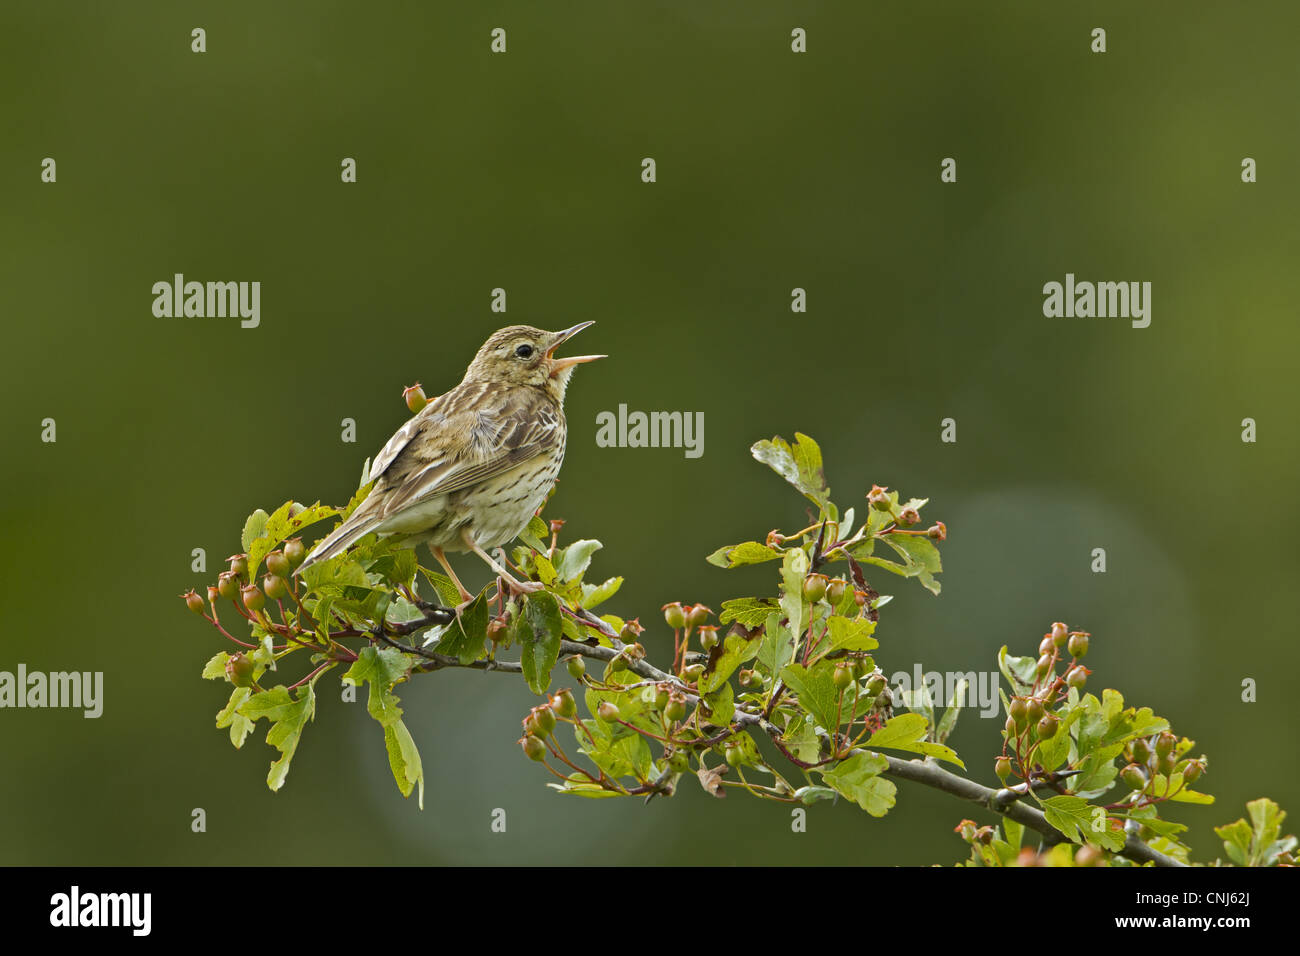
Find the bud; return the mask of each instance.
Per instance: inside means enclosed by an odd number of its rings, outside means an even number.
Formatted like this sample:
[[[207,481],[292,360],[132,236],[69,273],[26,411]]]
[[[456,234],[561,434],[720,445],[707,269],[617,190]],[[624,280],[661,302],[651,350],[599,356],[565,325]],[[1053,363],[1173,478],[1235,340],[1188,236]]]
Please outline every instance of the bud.
[[[252,687],[255,663],[243,653],[232,655],[226,662],[225,669],[227,678],[237,687]]]
[[[554,695],[551,701],[551,706],[558,716],[566,719],[573,717],[576,713],[576,701],[571,691],[567,688],[561,690]]]
[[[919,523],[920,519],[919,513],[915,508],[909,507],[902,510],[899,517],[899,523],[904,526],[911,526]]]
[[[537,725],[541,732],[538,736],[544,736],[549,735],[554,728],[556,723],[556,715],[547,704],[534,709],[534,713]]]
[[[1051,630],[1051,635],[1055,646],[1059,648],[1065,646],[1067,642],[1069,634],[1067,625],[1062,622],[1053,622]]]
[[[265,604],[265,598],[263,594],[256,585],[250,583],[241,587],[241,594],[244,605],[251,612],[256,612],[261,610]]]
[[[597,709],[597,716],[602,720],[609,722],[617,720],[620,714],[619,708],[612,702],[607,700],[601,702]]]
[[[1059,727],[1059,723],[1058,718],[1051,714],[1047,714],[1041,718],[1037,725],[1038,736],[1040,740],[1047,740],[1055,736]]]
[[[570,676],[576,679],[581,679],[585,673],[586,667],[584,660],[579,656],[573,656],[566,663],[566,667]]]
[[[1087,671],[1080,665],[1075,665],[1069,669],[1066,675],[1066,683],[1070,687],[1080,690],[1085,686],[1087,679]]]
[[[695,604],[688,608],[684,608],[686,615],[686,626],[692,630],[705,624],[712,610],[701,604]]]
[[[847,662],[840,662],[835,665],[833,673],[833,682],[835,687],[842,691],[846,689],[853,681],[852,665]]]
[[[886,488],[874,484],[871,490],[868,494],[867,498],[873,508],[879,511],[887,512],[891,510],[891,501]]]
[[[239,585],[237,576],[231,571],[222,571],[218,576],[218,582],[217,589],[221,597],[232,600],[239,594]]]
[[[1176,738],[1170,731],[1164,731],[1156,738],[1155,749],[1157,757],[1163,757],[1173,752],[1176,744]]]
[[[1140,791],[1146,788],[1147,780],[1146,774],[1142,767],[1135,763],[1130,763],[1121,770],[1120,776],[1124,783],[1134,790]]]
[[[246,554],[237,554],[232,556],[228,559],[230,562],[230,571],[242,580],[247,581],[249,572]]]
[[[292,568],[286,555],[281,551],[276,550],[267,554],[265,559],[267,570],[271,574],[283,577],[291,573]]]
[[[719,640],[717,632],[717,626],[711,625],[703,625],[699,627],[699,641],[702,648],[707,651],[717,646]]]
[[[929,539],[939,541],[946,540],[947,533],[945,523],[941,521],[931,526],[927,529],[927,535]]]
[[[531,760],[540,762],[545,759],[546,751],[546,747],[542,740],[535,736],[529,735],[525,735],[521,740],[522,748],[524,752]]]
[[[870,597],[866,591],[859,589],[855,589],[854,594],[854,600],[859,609],[863,608],[868,604]]]
[[[301,538],[292,538],[285,542],[283,547],[285,556],[288,560],[291,569],[296,569],[305,559],[307,552]]]
[[[427,404],[428,400],[422,388],[422,384],[418,382],[413,385],[405,388],[403,392],[403,400],[412,414],[417,413],[423,409]]]
[[[1075,658],[1082,658],[1087,654],[1089,647],[1089,635],[1084,632],[1072,632],[1068,639],[1068,651]]]
[[[829,580],[825,574],[817,573],[810,573],[804,579],[802,589],[804,599],[811,603],[815,603],[821,600],[827,593]]]
[[[284,578],[274,574],[267,574],[263,580],[263,588],[267,597],[273,600],[281,598],[288,592],[287,583]]]
[[[663,606],[665,620],[669,627],[675,630],[683,628],[686,624],[686,615],[683,606],[678,602],[672,602]]]
[[[847,581],[841,578],[835,578],[828,581],[825,597],[832,607],[837,607],[841,601],[844,593],[848,586]]]
[[[185,602],[188,608],[195,613],[202,615],[205,609],[204,600],[192,589],[180,596]]]
[[[1012,771],[1012,763],[1009,757],[1005,756],[999,756],[995,761],[995,772],[999,779],[1004,784],[1009,777]]]

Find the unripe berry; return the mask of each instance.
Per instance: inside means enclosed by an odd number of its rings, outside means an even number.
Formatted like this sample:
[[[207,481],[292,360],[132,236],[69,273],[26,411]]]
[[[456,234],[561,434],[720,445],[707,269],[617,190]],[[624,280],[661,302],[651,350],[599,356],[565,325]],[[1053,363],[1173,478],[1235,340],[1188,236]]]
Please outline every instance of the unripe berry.
[[[747,688],[758,687],[762,687],[762,679],[760,674],[756,670],[748,669],[743,669],[739,671],[738,680],[741,686]]]
[[[680,695],[675,694],[670,696],[670,699],[664,709],[664,715],[667,720],[671,722],[675,722],[685,718],[687,711],[687,706],[685,698]]]
[[[284,554],[288,561],[291,568],[296,569],[305,559],[307,552],[301,538],[292,538],[285,542],[284,547]]]
[[[225,665],[225,671],[228,678],[236,687],[252,687],[255,663],[241,652],[229,658]]]
[[[216,612],[216,605],[220,597],[219,591],[217,587],[210,585],[207,587],[208,603],[212,606],[214,615]]]
[[[999,756],[995,761],[995,772],[1000,781],[1004,783],[1009,777],[1012,771],[1012,763],[1009,757],[1005,756]]]
[[[192,589],[189,592],[179,595],[184,599],[187,606],[190,610],[197,614],[203,614],[205,609],[204,599]]]
[[[639,623],[639,619],[634,618],[625,622],[619,633],[620,639],[626,643],[631,643],[636,642],[640,634],[644,632],[645,628]]]
[[[668,705],[670,698],[669,687],[660,684],[655,695],[655,705],[656,709],[662,710]]]
[[[1043,702],[1039,697],[1032,697],[1027,701],[1026,708],[1026,714],[1028,722],[1037,722],[1044,716],[1045,710]]]
[[[274,574],[267,574],[263,580],[263,589],[267,597],[273,600],[281,598],[288,592],[287,583],[284,578]]]
[[[1148,742],[1145,738],[1138,738],[1133,741],[1131,746],[1133,761],[1139,764],[1145,765],[1150,759],[1152,752],[1151,748]]]
[[[868,494],[867,498],[873,508],[879,511],[887,512],[891,510],[891,501],[886,488],[874,484],[871,490]]]
[[[1068,651],[1075,658],[1082,658],[1087,654],[1089,647],[1089,635],[1083,632],[1074,632],[1069,636],[1068,643]]]
[[[846,689],[853,681],[852,665],[846,662],[840,662],[835,665],[833,673],[833,682],[835,687],[842,691]]]
[[[861,678],[866,676],[868,672],[868,665],[864,658],[858,657],[852,659],[853,674],[854,678]]]
[[[832,606],[838,606],[848,585],[847,581],[841,578],[836,578],[828,581],[825,597]]]
[[[565,718],[572,718],[576,713],[576,701],[571,691],[567,688],[561,690],[555,694],[551,701],[551,705],[556,714],[560,717]]]
[[[686,615],[683,606],[678,602],[673,602],[663,606],[664,617],[667,625],[675,630],[683,628],[686,623]]]
[[[1027,706],[1026,701],[1022,698],[1017,697],[1011,700],[1009,708],[1009,715],[1014,722],[1017,728],[1023,728],[1027,721]]]
[[[1198,761],[1192,761],[1183,769],[1183,777],[1185,782],[1189,784],[1194,783],[1202,774],[1204,770],[1204,764]]]
[[[230,565],[230,569],[236,576],[242,580],[247,581],[249,572],[246,554],[236,554],[229,557]]]
[[[1053,715],[1049,714],[1042,717],[1037,726],[1038,736],[1040,740],[1046,740],[1054,737],[1057,732],[1059,725],[1059,719]]]
[[[542,740],[535,736],[529,735],[525,735],[521,741],[522,749],[531,760],[540,762],[545,758],[546,752],[546,747]]]
[[[702,648],[707,651],[717,646],[719,640],[717,632],[717,626],[709,625],[701,625],[698,630],[698,636],[699,642]]]
[[[892,697],[888,690],[884,690],[873,702],[873,706],[877,709],[882,710],[892,705]]]
[[[1066,624],[1062,622],[1053,622],[1051,630],[1051,635],[1055,646],[1059,648],[1065,646],[1067,642],[1069,634],[1068,628]]]
[[[1142,767],[1134,763],[1130,763],[1123,768],[1120,772],[1120,777],[1131,789],[1140,791],[1144,789],[1147,783],[1147,779],[1146,774]]]
[[[706,622],[712,610],[701,604],[696,604],[685,610],[686,614],[686,627],[693,629],[699,627]]]
[[[1013,718],[1009,716],[1004,725],[1004,730],[1008,738],[1017,736],[1018,728]]]
[[[1039,646],[1040,655],[1050,655],[1055,646],[1052,638],[1050,634],[1045,635]]]
[[[255,585],[250,583],[241,587],[241,594],[242,600],[246,608],[251,612],[256,612],[262,609],[265,604],[265,597],[259,588]]]
[[[919,512],[914,508],[909,507],[902,510],[899,516],[899,524],[909,527],[919,523],[920,519]]]
[[[585,661],[579,656],[575,656],[566,661],[566,667],[570,676],[576,679],[581,679],[585,673],[586,669]]]
[[[620,712],[619,708],[612,702],[607,700],[601,702],[597,709],[597,716],[602,720],[609,722],[615,721],[619,718]]]
[[[739,746],[729,745],[725,749],[725,757],[726,761],[730,766],[737,767],[743,762],[743,752]]]
[[[684,750],[674,750],[668,758],[668,764],[671,770],[675,773],[683,773],[689,770],[689,752]]]
[[[947,533],[945,523],[941,521],[931,526],[927,529],[927,535],[929,539],[939,541],[946,540]]]
[[[218,584],[217,589],[221,597],[232,600],[239,594],[239,585],[237,575],[230,571],[222,571],[218,576]]]
[[[883,674],[877,674],[868,680],[865,689],[866,697],[879,696],[885,689],[887,681]]]
[[[1087,673],[1082,666],[1077,665],[1070,668],[1066,675],[1066,682],[1068,686],[1080,691],[1086,685],[1087,677]]]
[[[417,413],[423,409],[427,404],[428,400],[422,388],[422,384],[418,382],[413,385],[405,388],[403,392],[403,400],[412,414]]]
[[[1165,753],[1167,754],[1157,756],[1157,771],[1161,774],[1168,776],[1174,772],[1176,761],[1172,753]]]
[[[273,551],[267,554],[265,561],[267,569],[271,574],[283,577],[291,573],[292,568],[286,555],[281,551]]]
[[[556,716],[549,706],[541,706],[534,711],[538,728],[541,731],[540,736],[544,736],[549,735],[554,728],[556,723]]]
[[[694,683],[703,673],[705,669],[705,665],[696,663],[683,668],[681,673],[684,680]]]
[[[1044,678],[1052,667],[1052,657],[1048,654],[1044,654],[1036,661],[1036,677],[1040,680]]]
[[[829,579],[825,574],[817,573],[810,573],[804,579],[802,589],[804,599],[813,604],[819,601],[827,594]]]
[[[1155,746],[1155,750],[1157,757],[1163,757],[1169,754],[1174,750],[1176,743],[1176,738],[1170,731],[1164,731],[1156,739]]]

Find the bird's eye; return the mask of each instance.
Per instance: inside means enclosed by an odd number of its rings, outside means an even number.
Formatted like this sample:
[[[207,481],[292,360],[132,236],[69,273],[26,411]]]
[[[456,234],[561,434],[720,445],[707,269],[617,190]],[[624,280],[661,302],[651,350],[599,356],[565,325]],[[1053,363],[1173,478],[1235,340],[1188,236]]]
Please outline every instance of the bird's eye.
[[[527,359],[532,355],[534,350],[532,346],[528,344],[523,344],[516,347],[515,354],[522,359]]]

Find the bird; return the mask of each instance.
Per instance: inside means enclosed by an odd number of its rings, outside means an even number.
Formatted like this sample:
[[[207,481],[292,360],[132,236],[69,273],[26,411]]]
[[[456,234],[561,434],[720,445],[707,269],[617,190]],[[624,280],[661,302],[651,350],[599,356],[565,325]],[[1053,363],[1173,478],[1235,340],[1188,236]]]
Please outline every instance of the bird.
[[[434,398],[395,432],[372,461],[366,480],[375,482],[368,496],[340,526],[315,545],[295,573],[340,554],[368,533],[402,536],[404,544],[427,544],[466,604],[473,599],[448,562],[446,552],[475,552],[514,592],[534,592],[542,585],[517,580],[487,552],[515,540],[545,501],[556,482],[565,455],[567,428],[563,405],[570,379],[576,367],[608,356],[591,354],[557,359],[555,349],[595,322],[587,321],[555,333],[520,324],[495,331],[480,348],[457,386]]]

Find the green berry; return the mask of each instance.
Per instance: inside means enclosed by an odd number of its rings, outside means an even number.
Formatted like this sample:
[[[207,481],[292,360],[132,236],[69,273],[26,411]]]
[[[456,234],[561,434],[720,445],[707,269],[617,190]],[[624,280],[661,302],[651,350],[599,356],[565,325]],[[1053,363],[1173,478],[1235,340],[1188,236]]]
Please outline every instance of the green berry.
[[[1039,697],[1032,697],[1027,701],[1026,708],[1026,715],[1029,722],[1038,722],[1044,716],[1045,710],[1043,702]]]
[[[1150,759],[1152,751],[1148,741],[1144,738],[1138,738],[1132,742],[1131,748],[1133,761],[1139,764],[1145,765]]]
[[[1050,714],[1042,717],[1037,726],[1037,732],[1040,740],[1046,740],[1055,736],[1059,727],[1059,722],[1058,718]]]
[[[1016,697],[1011,700],[1009,710],[1009,715],[1018,729],[1024,727],[1027,721],[1027,706],[1026,701],[1022,698]]]
[[[725,758],[727,763],[733,767],[739,767],[743,761],[743,751],[739,746],[729,745],[725,749]]]
[[[597,716],[602,720],[608,722],[612,722],[618,719],[620,715],[620,711],[617,705],[610,701],[606,700],[601,702],[597,709]]]
[[[878,511],[887,512],[891,510],[892,504],[886,488],[874,484],[871,490],[868,494],[867,498],[873,508]]]
[[[542,740],[535,736],[531,735],[527,735],[522,738],[521,743],[524,752],[531,760],[540,762],[544,759],[547,751],[546,747]]]
[[[705,650],[711,650],[718,645],[719,640],[716,626],[710,626],[706,625],[700,627],[698,631],[698,637],[701,647]]]
[[[683,773],[689,770],[689,752],[681,749],[672,752],[667,758],[669,767],[674,773]]]
[[[554,729],[556,722],[556,715],[550,707],[545,705],[537,708],[534,712],[537,724],[541,732],[541,736],[549,735]]]
[[[225,671],[228,678],[236,687],[252,687],[255,663],[241,652],[229,658],[225,665]]]
[[[249,572],[246,554],[237,554],[230,557],[230,569],[236,576],[242,580],[247,581]]]
[[[1183,777],[1185,782],[1189,784],[1194,783],[1202,774],[1204,770],[1204,764],[1199,761],[1191,761],[1183,770]]]
[[[884,692],[887,684],[887,680],[883,674],[876,674],[867,681],[865,688],[865,693],[866,697],[879,696]]]
[[[836,578],[828,581],[825,596],[833,608],[839,605],[848,586],[847,581],[841,578]]]
[[[945,522],[939,521],[927,529],[927,535],[929,539],[940,541],[946,540],[947,533]]]
[[[290,574],[292,570],[289,560],[285,554],[281,551],[273,551],[266,555],[266,565],[268,572],[277,576],[284,577]]]
[[[1087,677],[1087,673],[1081,665],[1074,665],[1066,674],[1066,683],[1070,687],[1080,690],[1086,685]]]
[[[571,691],[566,688],[561,690],[555,694],[551,701],[551,707],[558,716],[564,718],[572,718],[576,713],[576,701]]]
[[[686,715],[687,711],[687,707],[685,699],[679,695],[672,695],[663,712],[666,719],[670,722],[674,722],[682,720]]]
[[[1134,763],[1130,763],[1123,768],[1120,772],[1120,776],[1124,783],[1134,790],[1140,791],[1144,789],[1147,783],[1147,778],[1143,768]]]
[[[236,598],[239,592],[239,585],[237,576],[232,571],[221,571],[218,577],[218,584],[217,588],[220,596],[226,599],[232,600]]]
[[[1004,725],[1004,730],[1007,737],[1009,738],[1017,736],[1017,726],[1013,718],[1009,716]]]
[[[840,662],[835,665],[832,677],[833,681],[835,687],[842,691],[849,687],[853,682],[852,665],[846,662]]]
[[[205,610],[205,604],[203,598],[192,589],[188,592],[180,595],[185,601],[188,608],[195,613],[202,615]]]
[[[1069,633],[1067,625],[1062,622],[1053,622],[1050,634],[1056,647],[1059,648],[1065,647],[1068,639]]]
[[[685,610],[686,616],[686,626],[691,629],[699,627],[706,622],[711,612],[709,608],[700,604],[696,604]]]
[[[682,673],[683,680],[693,683],[703,674],[706,665],[697,663],[683,668]]]
[[[817,573],[811,573],[804,578],[802,589],[804,599],[811,603],[818,603],[827,593],[829,580],[825,574]]]
[[[505,640],[508,635],[508,622],[499,618],[493,618],[488,623],[486,629],[486,635],[491,642],[495,645]]]
[[[292,538],[285,542],[284,547],[284,555],[287,558],[291,568],[295,569],[302,564],[305,559],[307,552],[301,538]]]
[[[585,661],[579,656],[573,656],[566,663],[566,667],[570,676],[576,679],[581,679],[586,671]]]
[[[673,602],[663,606],[664,617],[667,625],[675,630],[683,628],[686,624],[686,614],[682,605],[678,602]]]
[[[427,405],[428,400],[422,388],[422,384],[418,382],[413,385],[405,388],[403,391],[403,400],[412,414],[418,413]]]
[[[1070,654],[1076,659],[1085,657],[1089,648],[1089,635],[1084,632],[1074,632],[1069,637],[1067,647]]]
[[[261,590],[255,585],[250,583],[241,587],[241,594],[242,600],[246,608],[251,612],[256,612],[261,610],[265,604],[265,597]]]
[[[1050,634],[1049,635],[1045,635],[1039,646],[1040,655],[1050,655],[1054,649],[1055,645]]]
[[[1164,731],[1156,738],[1155,749],[1157,757],[1164,757],[1172,753],[1176,744],[1176,738],[1170,731]]]
[[[1036,677],[1041,681],[1052,668],[1053,660],[1051,654],[1045,654],[1039,657],[1036,664]]]
[[[1012,763],[1009,757],[1005,756],[999,756],[995,761],[995,772],[1000,781],[1004,783],[1009,777],[1012,771]]]
[[[1173,773],[1176,765],[1176,761],[1172,752],[1157,756],[1157,771],[1161,774],[1167,776]]]
[[[267,597],[273,600],[284,597],[288,592],[287,581],[282,577],[275,574],[267,574],[263,580],[263,589]]]

